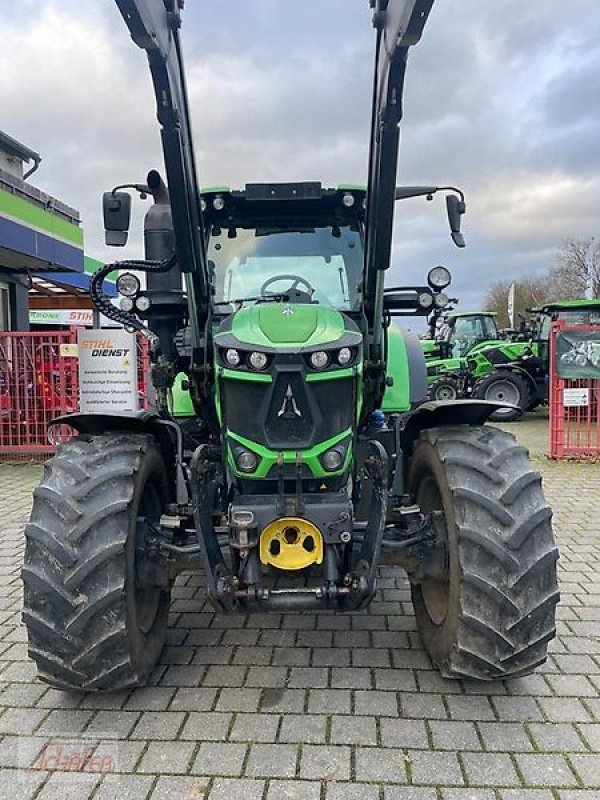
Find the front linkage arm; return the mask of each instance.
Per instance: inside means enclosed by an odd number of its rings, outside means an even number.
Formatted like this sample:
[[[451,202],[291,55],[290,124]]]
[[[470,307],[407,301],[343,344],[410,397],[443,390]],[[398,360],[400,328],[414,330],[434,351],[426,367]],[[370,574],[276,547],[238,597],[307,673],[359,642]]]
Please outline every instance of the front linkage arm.
[[[185,274],[194,348],[199,349],[209,311],[209,282],[199,193],[192,139],[186,84],[179,35],[182,0],[115,0],[135,43],[147,53],[156,99],[172,214],[176,253],[180,269]]]
[[[369,0],[373,11],[373,23],[377,31],[372,108],[367,199],[365,270],[366,274],[365,301],[368,326],[373,342],[369,360],[377,362],[381,359],[383,284],[382,270],[386,270],[390,264],[394,209],[396,197],[396,180],[399,140],[399,125],[403,116],[402,100],[408,49],[419,41],[434,0]]]

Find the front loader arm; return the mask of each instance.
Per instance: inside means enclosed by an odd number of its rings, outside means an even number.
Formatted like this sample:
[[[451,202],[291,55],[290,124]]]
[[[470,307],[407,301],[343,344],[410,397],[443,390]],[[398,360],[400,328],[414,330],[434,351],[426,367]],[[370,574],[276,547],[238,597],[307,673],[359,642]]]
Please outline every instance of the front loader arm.
[[[157,104],[157,116],[161,129],[162,144],[171,206],[177,258],[181,271],[186,274],[186,283],[192,328],[195,334],[196,347],[208,316],[209,306],[209,283],[198,186],[193,148],[185,78],[179,34],[181,0],[115,0],[135,43],[147,53]]]
[[[372,343],[369,356],[371,362],[380,361],[382,352],[383,272],[390,266],[399,142],[399,125],[403,115],[402,102],[404,79],[409,47],[417,43],[420,39],[434,0],[370,0],[373,10],[373,23],[377,31],[373,92],[368,183],[367,193],[368,203],[366,226],[365,279],[365,305],[369,337]]]

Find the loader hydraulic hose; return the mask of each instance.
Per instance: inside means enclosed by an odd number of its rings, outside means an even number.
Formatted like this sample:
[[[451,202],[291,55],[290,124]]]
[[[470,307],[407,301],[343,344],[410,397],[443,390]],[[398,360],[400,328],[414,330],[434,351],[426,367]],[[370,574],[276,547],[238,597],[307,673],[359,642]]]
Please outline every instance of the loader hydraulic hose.
[[[116,308],[112,303],[109,297],[104,293],[102,288],[104,280],[113,271],[117,269],[132,269],[149,273],[159,273],[169,271],[176,264],[176,257],[174,253],[170,258],[163,261],[126,260],[107,264],[93,275],[90,290],[90,294],[95,307],[108,318],[128,328],[140,333],[147,338],[152,339],[154,335],[135,315]]]

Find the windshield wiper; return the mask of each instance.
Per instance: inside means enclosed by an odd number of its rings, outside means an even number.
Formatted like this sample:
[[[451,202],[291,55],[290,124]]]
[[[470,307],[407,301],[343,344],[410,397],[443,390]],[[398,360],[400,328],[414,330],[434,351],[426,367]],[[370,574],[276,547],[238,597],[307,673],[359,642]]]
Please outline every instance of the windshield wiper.
[[[248,302],[271,302],[280,301],[285,302],[290,300],[290,295],[285,293],[276,293],[278,294],[273,294],[251,297],[219,301],[214,302],[212,306],[229,305],[236,305]]]

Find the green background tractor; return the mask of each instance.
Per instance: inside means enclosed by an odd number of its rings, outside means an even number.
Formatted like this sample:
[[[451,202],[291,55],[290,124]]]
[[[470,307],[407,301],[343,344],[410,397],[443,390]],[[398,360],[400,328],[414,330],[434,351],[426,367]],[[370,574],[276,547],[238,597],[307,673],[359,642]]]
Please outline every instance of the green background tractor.
[[[552,322],[559,320],[571,325],[582,325],[600,322],[600,300],[578,299],[551,302],[530,310],[537,318],[531,339],[523,342],[501,343],[484,347],[467,359],[469,381],[472,397],[517,406],[518,410],[508,408],[498,409],[492,418],[507,421],[518,418],[522,413],[548,402],[548,389],[550,366],[549,340]]]
[[[431,658],[445,676],[495,679],[526,675],[544,661],[555,628],[557,550],[540,478],[512,436],[484,423],[497,404],[480,401],[428,404],[426,363],[418,337],[390,327],[397,315],[427,316],[437,292],[429,286],[384,287],[391,260],[395,200],[434,193],[438,187],[395,187],[403,86],[409,48],[419,42],[433,0],[373,0],[376,52],[367,190],[323,187],[320,182],[248,184],[241,190],[198,191],[181,52],[181,4],[175,0],[116,0],[134,42],[146,51],[155,90],[167,181],[151,170],[144,186],[132,185],[155,200],[145,218],[145,259],[116,265],[147,274],[144,289],[132,274],[119,276],[120,311],[101,290],[113,263],[95,274],[91,293],[100,311],[150,339],[154,408],[141,412],[78,414],[56,420],[78,431],[47,464],[26,531],[24,613],[30,654],[42,679],[62,689],[113,690],[145,683],[164,643],[172,584],[181,571],[203,572],[209,601],[221,612],[357,611],[367,607],[375,593],[378,565],[388,558],[408,571],[418,629]],[[104,195],[106,239],[119,246],[126,242],[131,198],[122,186]],[[445,187],[447,209],[453,242],[464,247],[460,224],[465,205],[462,191]],[[172,391],[184,373],[194,413],[173,416]]]
[[[432,400],[453,400],[465,396],[465,379],[467,371],[467,357],[473,359],[480,350],[485,349],[491,342],[495,346],[500,337],[497,327],[494,312],[451,312],[444,315],[442,324],[438,329],[435,341],[423,339],[423,347],[427,363],[429,395]]]

